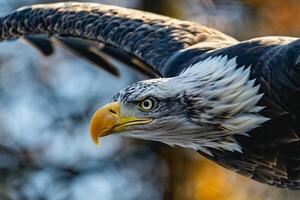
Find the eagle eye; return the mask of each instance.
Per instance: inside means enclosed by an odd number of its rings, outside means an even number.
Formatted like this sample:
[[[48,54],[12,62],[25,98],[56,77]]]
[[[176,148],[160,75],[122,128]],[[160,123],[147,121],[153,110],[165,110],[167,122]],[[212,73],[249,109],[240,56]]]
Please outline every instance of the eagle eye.
[[[139,106],[139,108],[143,111],[150,111],[154,109],[157,103],[155,99],[151,97],[147,97],[149,98],[146,98],[140,101]]]

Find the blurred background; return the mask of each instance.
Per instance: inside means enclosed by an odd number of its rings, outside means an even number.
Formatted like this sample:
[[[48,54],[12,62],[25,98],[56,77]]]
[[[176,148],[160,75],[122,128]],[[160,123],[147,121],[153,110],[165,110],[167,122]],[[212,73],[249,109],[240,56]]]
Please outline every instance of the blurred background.
[[[0,46],[0,186],[0,200],[12,199],[17,200],[80,200],[84,199],[95,200],[132,200],[136,199],[149,200],[171,199],[182,200],[213,200],[217,199],[230,200],[258,200],[262,199],[279,200],[300,199],[300,192],[283,190],[258,183],[231,172],[203,158],[197,153],[177,148],[173,148],[157,143],[134,140],[113,136],[101,139],[101,148],[95,147],[89,137],[88,125],[90,117],[97,108],[105,104],[116,91],[140,79],[124,66],[120,66],[122,78],[116,78],[59,48],[54,56],[46,58],[33,49],[19,42],[2,42]],[[145,10],[183,19],[195,21],[218,29],[241,40],[268,35],[300,36],[300,1],[296,0],[184,0],[179,1],[167,0],[93,0],[93,2],[117,5]],[[56,2],[48,0],[0,0],[0,15],[4,15],[18,7],[37,3]]]

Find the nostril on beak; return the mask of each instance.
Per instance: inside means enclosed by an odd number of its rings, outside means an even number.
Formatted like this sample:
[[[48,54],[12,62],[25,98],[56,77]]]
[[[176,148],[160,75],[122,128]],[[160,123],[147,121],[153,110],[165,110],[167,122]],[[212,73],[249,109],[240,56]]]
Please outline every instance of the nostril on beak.
[[[113,110],[114,109],[109,109],[110,114],[114,115],[115,117],[117,115],[117,111]]]

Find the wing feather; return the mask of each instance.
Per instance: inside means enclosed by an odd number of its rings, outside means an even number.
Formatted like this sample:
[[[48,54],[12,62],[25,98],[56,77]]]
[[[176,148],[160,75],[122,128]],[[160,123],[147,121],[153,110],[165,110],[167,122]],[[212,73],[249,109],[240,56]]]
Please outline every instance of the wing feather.
[[[195,44],[203,42],[212,42],[216,43],[226,41],[230,44],[236,42],[236,40],[218,31],[193,22],[183,21],[163,16],[135,10],[113,6],[89,3],[57,3],[53,4],[44,4],[24,7],[6,16],[0,18],[0,40],[4,40],[15,39],[23,36],[39,34],[71,36],[103,43],[121,49],[129,54],[138,58],[152,68],[151,70],[161,76],[167,76],[168,70],[165,65],[170,58],[178,52]],[[167,65],[168,68],[173,66]]]

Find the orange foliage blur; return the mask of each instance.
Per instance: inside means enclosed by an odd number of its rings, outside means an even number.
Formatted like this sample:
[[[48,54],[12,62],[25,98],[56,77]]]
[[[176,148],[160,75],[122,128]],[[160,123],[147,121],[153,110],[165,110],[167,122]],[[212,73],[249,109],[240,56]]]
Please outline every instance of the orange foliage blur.
[[[251,7],[257,13],[259,21],[255,21],[256,27],[256,32],[257,31],[264,35],[284,35],[295,36],[299,37],[300,33],[300,1],[298,0],[262,0],[244,0],[245,4]]]
[[[274,189],[269,186],[254,181],[227,170],[220,166],[202,157],[199,153],[190,151],[180,150],[181,149],[176,150],[168,149],[160,153],[163,159],[167,161],[170,171],[170,178],[169,182],[170,186],[166,199],[183,200],[260,200],[268,197],[273,200],[270,196],[271,191],[273,191],[273,195],[279,193],[280,189]]]

